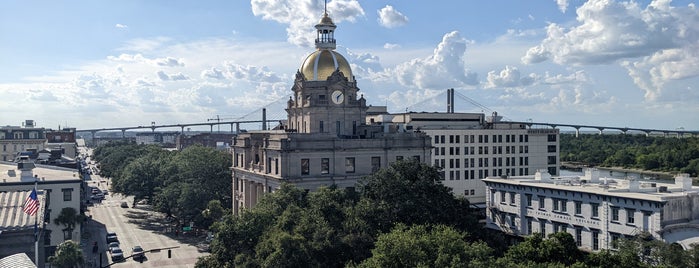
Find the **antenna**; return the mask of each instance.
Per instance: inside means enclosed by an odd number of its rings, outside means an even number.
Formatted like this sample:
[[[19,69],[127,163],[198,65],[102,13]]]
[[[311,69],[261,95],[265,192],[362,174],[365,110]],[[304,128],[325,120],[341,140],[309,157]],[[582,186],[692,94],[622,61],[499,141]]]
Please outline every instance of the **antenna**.
[[[324,15],[327,16],[327,0],[325,0],[324,9]]]

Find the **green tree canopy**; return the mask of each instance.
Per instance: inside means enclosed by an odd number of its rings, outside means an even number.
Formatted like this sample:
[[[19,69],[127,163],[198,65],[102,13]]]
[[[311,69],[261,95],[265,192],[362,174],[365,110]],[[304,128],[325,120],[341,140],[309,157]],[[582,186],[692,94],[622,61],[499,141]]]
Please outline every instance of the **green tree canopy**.
[[[61,268],[65,268],[80,267],[83,261],[83,256],[82,251],[79,245],[75,242],[71,240],[68,240],[58,245],[54,255],[48,258],[48,262],[53,265]]]

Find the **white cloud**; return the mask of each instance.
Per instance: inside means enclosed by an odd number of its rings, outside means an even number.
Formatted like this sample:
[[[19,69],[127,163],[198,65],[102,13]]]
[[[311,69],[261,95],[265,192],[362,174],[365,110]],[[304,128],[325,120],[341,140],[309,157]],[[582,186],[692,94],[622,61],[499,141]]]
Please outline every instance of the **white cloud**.
[[[563,13],[565,13],[569,4],[568,1],[569,0],[555,0],[558,6],[559,10]]]
[[[266,20],[272,20],[283,24],[287,24],[287,41],[298,46],[308,47],[313,46],[315,37],[315,30],[312,26],[316,24],[323,14],[323,2],[319,1],[272,0],[251,0],[252,11],[255,16],[260,16]],[[365,12],[357,0],[335,0],[327,3],[327,8],[329,15],[335,23],[343,21],[354,21],[357,17],[364,16]]]
[[[415,59],[397,66],[394,71],[399,83],[405,86],[427,89],[458,87],[466,85],[475,85],[479,83],[476,73],[465,67],[465,59],[464,55],[468,42],[455,31],[445,34],[442,40],[434,50],[432,55],[426,58],[421,58]]]
[[[184,64],[181,59],[177,59],[170,57],[165,57],[167,58],[156,59],[154,60],[157,65],[162,66],[177,67],[177,66],[181,67],[185,65]]]
[[[127,29],[128,27],[129,26],[122,24],[118,24],[118,22],[115,26],[116,28],[123,29]]]
[[[158,78],[163,81],[172,81],[185,80],[189,80],[189,77],[185,75],[182,73],[171,74],[167,74],[163,71],[158,71],[157,74]]]
[[[398,44],[389,43],[385,43],[383,47],[386,49],[395,49],[400,48],[400,45]]]
[[[487,82],[484,87],[486,88],[505,87],[512,87],[527,86],[532,84],[538,80],[538,77],[534,74],[532,74],[522,77],[518,68],[509,65],[499,72],[494,71],[490,71],[487,76]]]
[[[693,4],[683,7],[671,6],[670,0],[655,0],[644,7],[635,2],[622,2],[599,0],[590,0],[577,9],[578,25],[568,28],[552,23],[547,28],[546,38],[538,45],[530,48],[522,59],[523,63],[536,63],[550,60],[559,64],[585,65],[618,63],[625,67],[636,85],[644,91],[646,100],[657,100],[670,89],[665,88],[668,81],[699,77],[699,56],[696,52],[699,46],[699,14]],[[671,94],[678,94],[674,88]]]
[[[393,6],[387,5],[385,7],[377,11],[378,15],[378,20],[380,25],[387,28],[393,28],[403,26],[408,23],[408,17],[396,10],[395,10]]]
[[[201,78],[211,78],[219,80],[224,79],[225,79],[224,75],[222,70],[218,69],[219,68],[212,67],[211,69],[203,70],[201,73]]]

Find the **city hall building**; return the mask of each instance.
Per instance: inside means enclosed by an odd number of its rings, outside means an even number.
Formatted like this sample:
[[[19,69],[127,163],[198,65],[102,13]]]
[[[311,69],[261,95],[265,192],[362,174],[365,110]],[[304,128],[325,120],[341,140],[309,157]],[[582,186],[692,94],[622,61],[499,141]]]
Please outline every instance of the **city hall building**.
[[[314,190],[321,186],[334,185],[345,188],[354,188],[358,180],[396,161],[412,159],[429,164],[432,149],[430,136],[418,131],[406,131],[386,130],[382,126],[366,124],[366,116],[369,109],[353,75],[348,61],[339,53],[335,51],[336,45],[334,34],[336,26],[326,12],[316,26],[317,34],[315,44],[316,50],[303,61],[291,89],[293,94],[286,104],[287,121],[273,130],[252,131],[241,133],[234,138],[232,148],[233,209],[236,214],[240,209],[253,207],[265,193],[272,192],[286,182],[303,189]]]

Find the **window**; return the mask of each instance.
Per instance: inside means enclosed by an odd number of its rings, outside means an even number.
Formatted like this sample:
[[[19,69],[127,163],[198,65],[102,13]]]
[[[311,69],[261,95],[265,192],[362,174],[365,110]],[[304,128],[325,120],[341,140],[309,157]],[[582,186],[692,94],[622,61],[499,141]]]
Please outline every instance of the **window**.
[[[456,135],[455,138],[455,143],[460,143],[460,135]]]
[[[321,174],[328,174],[329,172],[329,158],[322,158],[321,161]]]
[[[544,219],[539,219],[539,230],[543,237],[546,237],[546,223]]]
[[[591,203],[591,210],[592,218],[598,218],[599,216],[599,204],[595,203]]]
[[[626,211],[627,217],[627,224],[633,225],[635,222],[635,210],[631,209],[627,209]]]
[[[438,153],[440,152],[438,147],[437,146],[434,150],[434,152],[435,156],[441,155]]]
[[[509,200],[511,205],[514,205],[515,203],[515,199],[516,195],[515,192],[510,192],[510,200]]]
[[[454,143],[454,135],[449,135],[449,143]]]
[[[435,135],[434,138],[434,142],[435,144],[439,144],[439,136]]]
[[[527,234],[532,234],[532,218],[530,217],[526,217],[527,231],[526,235]],[[510,136],[505,136],[508,137]]]
[[[516,215],[514,214],[509,214],[510,221],[510,225],[512,229],[516,229],[517,228],[516,223]]]
[[[538,199],[539,209],[545,209],[545,197],[543,196],[538,196]]]
[[[474,195],[475,191],[476,190],[471,189],[470,191],[470,195]]]
[[[618,241],[620,238],[621,237],[620,234],[616,233],[610,233],[611,239],[611,243],[612,249],[617,249],[618,247]]]
[[[551,164],[556,164],[557,158],[556,156],[548,156],[548,164],[553,165]]]
[[[575,214],[578,215],[582,214],[582,202],[580,201],[575,201]]]
[[[592,249],[595,250],[599,250],[599,231],[597,230],[592,230]]]
[[[345,159],[345,160],[346,173],[354,173],[355,171],[355,158],[353,157],[349,157]]]
[[[619,208],[617,207],[612,207],[612,221],[614,222],[618,222],[619,220]]]
[[[575,236],[576,244],[578,247],[582,246],[582,228],[580,227],[576,227],[575,230]]]
[[[553,202],[553,211],[559,211],[559,204],[558,199],[555,199],[554,197]]]
[[[371,159],[371,172],[375,172],[380,170],[378,169],[381,169],[381,157],[377,156],[372,156]]]
[[[324,121],[320,121],[319,124],[319,132],[322,132],[320,133],[324,132]],[[320,95],[323,96],[325,95]]]
[[[561,211],[563,212],[567,212],[567,201],[566,199],[562,199],[560,200],[561,204]]]
[[[64,188],[63,190],[62,188],[63,197],[63,201],[72,201],[72,193],[73,189],[71,188]]]
[[[506,203],[506,192],[502,191],[500,193],[500,202],[502,203]]]
[[[445,135],[441,135],[440,137],[441,141],[439,142],[444,143],[445,143]]]
[[[304,175],[308,175],[310,170],[310,163],[309,159],[301,159],[301,174]]]
[[[554,134],[549,134],[548,137],[548,142],[555,142],[557,139],[556,135]]]
[[[456,170],[455,173],[455,177],[454,175],[455,180],[460,180],[461,175],[460,177],[461,172],[460,170]]]
[[[531,194],[527,194],[525,195],[526,199],[526,205],[527,207],[531,207],[532,205],[532,196]]]
[[[547,152],[556,152],[556,145],[548,145],[547,148]]]

